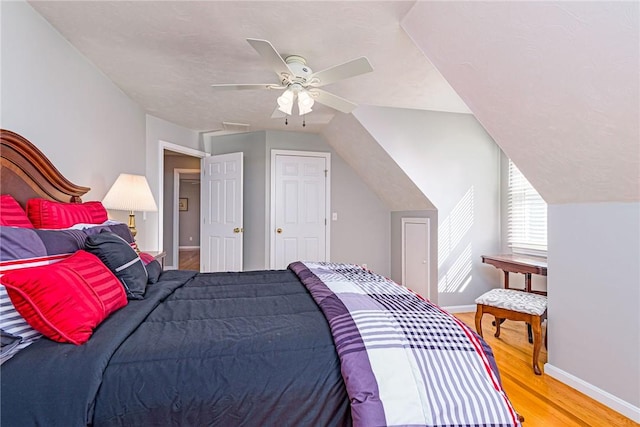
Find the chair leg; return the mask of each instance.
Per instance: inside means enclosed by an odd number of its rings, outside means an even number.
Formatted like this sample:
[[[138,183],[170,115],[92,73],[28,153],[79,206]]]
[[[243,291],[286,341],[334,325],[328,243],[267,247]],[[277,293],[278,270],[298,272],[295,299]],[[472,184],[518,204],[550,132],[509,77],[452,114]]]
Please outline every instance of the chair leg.
[[[483,337],[483,334],[481,325],[481,321],[483,314],[483,310],[481,305],[478,305],[477,308],[475,318],[475,323],[476,331],[480,337]]]
[[[499,338],[501,330],[500,327],[503,322],[506,319],[498,318],[496,317],[495,319],[496,331],[494,335],[497,338]]]
[[[542,343],[542,337],[541,320],[540,316],[532,316],[532,322],[531,322],[533,333],[533,370],[536,375],[541,375],[541,372],[538,361],[539,361],[539,354],[541,349]]]

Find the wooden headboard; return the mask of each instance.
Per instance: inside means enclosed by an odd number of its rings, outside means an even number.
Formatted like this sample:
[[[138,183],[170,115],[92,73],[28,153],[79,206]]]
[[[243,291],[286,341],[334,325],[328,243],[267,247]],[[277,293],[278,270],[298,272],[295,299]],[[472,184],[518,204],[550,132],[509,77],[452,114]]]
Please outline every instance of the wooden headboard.
[[[33,198],[43,198],[54,201],[79,203],[83,195],[88,192],[91,188],[76,185],[67,180],[38,148],[25,138],[11,131],[5,130],[0,130],[1,143],[0,148],[0,194],[11,194],[24,208],[28,199]]]

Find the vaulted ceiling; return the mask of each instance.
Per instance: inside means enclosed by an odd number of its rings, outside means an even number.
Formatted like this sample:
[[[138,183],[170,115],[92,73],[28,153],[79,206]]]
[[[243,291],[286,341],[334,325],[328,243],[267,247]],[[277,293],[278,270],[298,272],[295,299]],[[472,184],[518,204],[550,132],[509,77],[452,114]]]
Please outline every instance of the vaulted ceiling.
[[[223,128],[223,122],[248,123],[248,130],[279,129],[322,133],[345,156],[358,156],[358,152],[336,138],[350,133],[359,145],[373,146],[372,139],[352,116],[348,117],[317,104],[303,129],[299,117],[292,117],[286,126],[283,120],[270,119],[279,93],[268,91],[213,92],[211,83],[270,83],[277,78],[245,38],[268,39],[280,53],[303,55],[314,72],[365,55],[374,67],[373,72],[329,85],[325,89],[361,105],[408,108],[474,114],[506,154],[511,157],[549,203],[640,201],[640,160],[639,15],[637,2],[530,2],[299,1],[275,2],[216,1],[86,2],[31,1],[33,7],[120,88],[150,114],[200,132]]]
[[[418,2],[402,23],[418,46],[446,77],[507,156],[511,158],[548,203],[640,201],[640,2],[577,2]]]
[[[82,2],[32,1],[31,5],[83,54],[99,68],[127,94],[151,114],[188,128],[202,131],[223,128],[223,122],[250,124],[248,130],[278,129],[316,132],[338,112],[317,104],[307,118],[307,125],[304,129],[296,116],[287,127],[282,119],[270,119],[280,92],[263,90],[218,92],[211,89],[212,83],[278,83],[277,76],[245,39],[250,38],[267,39],[284,56],[293,54],[304,56],[312,70],[317,71],[366,55],[374,68],[373,72],[329,85],[323,88],[358,104],[393,106],[459,112],[470,112],[436,69],[430,64],[400,26],[400,22],[413,5],[412,1],[357,2],[223,1],[118,1]]]

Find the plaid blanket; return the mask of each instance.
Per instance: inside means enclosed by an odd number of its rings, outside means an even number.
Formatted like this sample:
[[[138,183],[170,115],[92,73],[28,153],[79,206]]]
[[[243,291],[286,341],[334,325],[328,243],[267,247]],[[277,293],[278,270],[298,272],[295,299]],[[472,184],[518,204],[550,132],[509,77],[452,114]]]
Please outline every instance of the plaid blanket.
[[[296,273],[321,308],[329,323],[341,362],[341,370],[350,399],[354,426],[520,426],[520,422],[500,383],[491,352],[483,341],[463,323],[437,306],[390,280],[355,265],[327,263],[295,262],[288,267]]]

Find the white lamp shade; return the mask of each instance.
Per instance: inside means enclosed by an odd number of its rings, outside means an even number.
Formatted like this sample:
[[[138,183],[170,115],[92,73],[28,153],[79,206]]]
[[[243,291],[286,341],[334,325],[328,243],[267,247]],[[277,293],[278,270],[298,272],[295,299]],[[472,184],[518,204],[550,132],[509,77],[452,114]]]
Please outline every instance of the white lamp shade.
[[[294,94],[292,90],[287,89],[277,100],[279,107],[278,109],[286,114],[291,115],[293,104],[294,98]]]
[[[303,115],[308,113],[312,111],[312,107],[314,104],[314,100],[307,91],[303,90],[298,93],[298,105],[299,115]]]
[[[128,174],[122,173],[117,179],[102,201],[103,205],[108,209],[131,211],[157,211],[158,209],[145,176]]]

